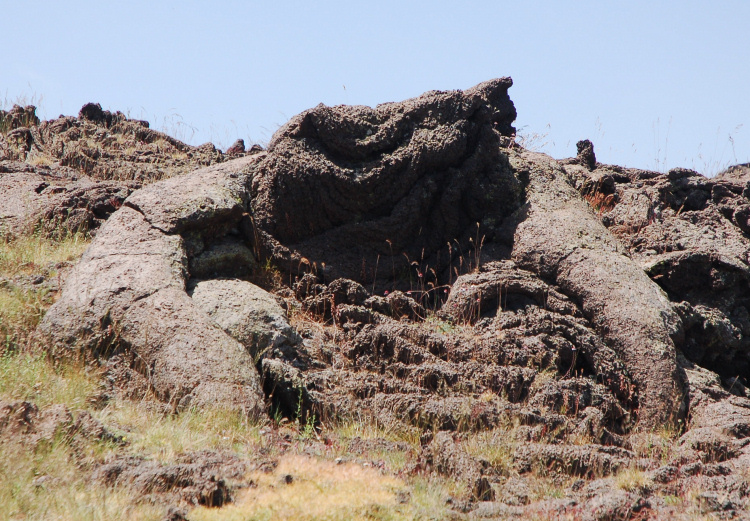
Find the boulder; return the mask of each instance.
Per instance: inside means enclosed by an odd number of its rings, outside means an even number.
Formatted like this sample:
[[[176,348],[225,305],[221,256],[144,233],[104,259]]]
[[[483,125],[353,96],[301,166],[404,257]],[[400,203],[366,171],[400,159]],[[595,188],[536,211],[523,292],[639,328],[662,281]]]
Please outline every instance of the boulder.
[[[293,118],[274,135],[265,158],[258,165],[251,189],[253,215],[258,248],[262,256],[271,258],[278,268],[295,274],[312,268],[329,281],[340,276],[382,289],[404,289],[410,279],[434,282],[437,274],[458,265],[458,250],[471,251],[469,239],[488,232],[521,205],[524,189],[501,150],[515,132],[511,124],[517,113],[506,91],[513,84],[509,77],[486,82],[466,91],[430,92],[406,102],[382,104],[375,108],[320,105]],[[477,231],[477,222],[488,229]]]
[[[188,287],[188,293],[196,305],[221,326],[224,331],[243,345],[255,360],[270,349],[285,344],[292,345],[297,342],[296,334],[288,322],[285,312],[271,294],[246,281],[234,279],[196,281]]]
[[[263,397],[251,353],[239,342],[227,334],[186,292],[186,282],[189,277],[186,241],[179,232],[190,234],[192,244],[209,245],[239,224],[245,209],[242,191],[247,168],[253,159],[247,158],[198,171],[179,182],[168,180],[154,184],[136,193],[107,221],[67,280],[60,298],[45,316],[39,329],[59,348],[84,348],[106,356],[124,349],[136,352],[136,369],[145,375],[157,397],[178,409],[195,406],[220,405],[258,415],[264,412]]]
[[[317,107],[294,118],[274,135],[267,156],[258,163],[251,190],[255,249],[293,277],[313,272],[323,283],[340,276],[352,279],[378,292],[387,289],[411,290],[440,306],[437,289],[450,284],[454,276],[478,269],[483,262],[512,259],[518,266],[552,282],[575,302],[608,347],[614,350],[637,387],[637,396],[622,388],[637,403],[638,419],[644,428],[680,420],[686,413],[683,378],[677,366],[675,342],[682,342],[682,323],[665,293],[645,273],[595,215],[561,165],[547,156],[510,148],[515,110],[506,92],[513,82],[506,78],[484,83],[466,91],[430,92],[416,99],[375,107]],[[581,143],[587,169],[596,167],[592,144]]]
[[[562,167],[544,156],[523,151],[511,159],[516,169],[528,172],[527,206],[519,213],[512,256],[518,265],[556,282],[563,292],[576,298],[585,314],[605,340],[619,355],[638,388],[639,420],[647,429],[666,423],[675,423],[686,415],[684,379],[677,367],[675,341],[681,342],[683,337],[682,323],[664,291],[649,279],[641,267],[630,259],[621,244],[605,227],[578,193]]]

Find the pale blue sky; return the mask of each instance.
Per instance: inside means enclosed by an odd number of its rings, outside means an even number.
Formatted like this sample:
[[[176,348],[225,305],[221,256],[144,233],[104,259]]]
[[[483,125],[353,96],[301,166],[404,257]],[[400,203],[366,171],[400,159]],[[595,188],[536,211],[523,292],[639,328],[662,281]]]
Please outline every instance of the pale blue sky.
[[[209,140],[224,148],[239,136],[250,142],[267,142],[274,130],[292,116],[317,104],[376,104],[416,96],[427,90],[463,89],[493,77],[512,76],[515,84],[510,93],[519,113],[516,125],[525,133],[547,134],[545,151],[556,157],[574,156],[577,139],[592,138],[599,161],[662,170],[681,165],[711,174],[728,164],[750,161],[750,1],[542,1],[412,2],[405,0],[305,2],[279,1],[72,1],[0,0],[0,101],[41,95],[40,114],[47,118],[76,113],[89,100],[152,122],[154,128],[164,127],[195,145]]]

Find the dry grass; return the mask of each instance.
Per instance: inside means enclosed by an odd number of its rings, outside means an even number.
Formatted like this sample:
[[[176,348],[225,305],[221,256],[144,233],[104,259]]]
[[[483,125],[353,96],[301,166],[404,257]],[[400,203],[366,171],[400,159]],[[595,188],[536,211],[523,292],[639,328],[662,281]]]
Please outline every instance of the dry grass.
[[[0,439],[0,519],[47,520],[54,519],[97,520],[162,519],[164,508],[139,503],[132,493],[126,490],[115,490],[93,485],[88,481],[89,465],[113,453],[117,448],[109,443],[77,437],[74,441],[62,432],[53,439],[32,445],[28,439],[7,437]],[[71,360],[52,363],[45,354],[25,352],[7,352],[0,357],[0,401],[24,400],[34,402],[40,409],[53,404],[63,404],[73,411],[86,409],[89,405],[88,398],[99,389],[99,373]]]
[[[22,237],[11,241],[0,239],[0,280],[42,273],[49,279],[59,275],[55,267],[58,263],[76,260],[90,243],[82,234],[71,234],[59,242],[39,236]],[[33,343],[33,332],[46,310],[52,302],[52,296],[44,289],[25,289],[0,283],[0,353],[9,350],[17,350],[31,347]]]
[[[27,157],[26,162],[34,166],[41,167],[50,167],[56,163],[55,159],[49,156],[34,152],[30,152]]]
[[[487,461],[498,474],[505,476],[510,476],[515,474],[513,458],[516,448],[517,443],[510,429],[499,428],[494,430],[476,432],[467,437],[463,444],[464,448],[468,454],[475,458]]]
[[[162,462],[172,461],[179,455],[187,452],[205,450],[228,450],[244,455],[252,455],[265,446],[260,431],[263,425],[250,420],[238,412],[219,408],[185,411],[179,414],[165,414],[149,408],[137,402],[125,401],[114,401],[102,410],[94,413],[101,422],[111,426],[126,438],[131,451],[146,454]]]
[[[369,440],[383,440],[391,442],[404,443],[409,447],[405,449],[396,449],[391,447],[374,448],[363,456],[372,461],[382,462],[387,470],[394,472],[399,472],[406,468],[409,462],[414,460],[419,454],[421,447],[420,441],[421,431],[416,428],[410,428],[402,425],[390,427],[383,426],[368,418],[361,418],[337,423],[327,427],[333,436],[341,441],[341,449],[338,454],[345,455],[349,441],[356,439]]]
[[[618,488],[631,492],[642,492],[652,486],[653,482],[646,472],[635,467],[627,467],[627,468],[620,470],[615,477],[615,482]]]
[[[340,464],[299,455],[290,455],[282,458],[273,473],[254,472],[247,477],[257,485],[240,494],[235,504],[219,509],[196,509],[191,514],[191,520],[220,520],[224,521],[243,520],[346,520],[397,519],[398,504],[397,493],[405,488],[405,484],[400,480],[382,474],[376,470],[349,463]],[[284,476],[292,476],[292,483],[286,484],[283,480]]]
[[[0,353],[30,347],[33,342],[32,334],[50,304],[49,296],[43,292],[23,290],[15,288],[11,289],[0,287]]]
[[[31,401],[41,407],[53,404],[63,404],[74,410],[85,408],[87,399],[95,393],[99,386],[99,375],[96,370],[73,361],[53,363],[46,355],[39,353],[17,353],[7,352],[0,357],[0,400],[11,401],[22,400]]]
[[[465,491],[457,484],[449,480],[437,481],[417,478],[408,483],[403,480],[386,475],[377,470],[350,463],[337,463],[301,455],[288,455],[281,458],[278,466],[272,473],[254,472],[247,477],[257,485],[241,493],[234,504],[219,509],[197,508],[189,514],[190,521],[246,521],[277,520],[324,521],[351,520],[441,520],[451,517],[445,506],[447,498],[462,495]],[[291,476],[291,483],[285,483],[284,476]]]
[[[584,198],[589,204],[596,214],[600,216],[611,211],[616,205],[616,194],[606,194],[596,191],[596,192],[585,194]]]
[[[59,435],[55,440],[32,447],[12,442],[0,443],[0,519],[17,520],[76,520],[109,521],[138,519],[143,520],[158,520],[164,516],[164,508],[137,502],[133,494],[126,490],[108,489],[92,485],[88,482],[87,473],[81,466],[81,461],[93,458],[101,458],[110,448],[100,442],[78,443],[74,452],[69,440]]]
[[[408,427],[404,425],[385,426],[380,424],[373,419],[365,417],[361,417],[333,424],[328,428],[333,432],[343,439],[351,439],[355,438],[368,439],[382,439],[394,442],[404,442],[408,444],[417,451],[421,447],[420,440],[421,431],[414,427]]]
[[[633,451],[637,453],[640,458],[657,459],[663,464],[667,464],[673,457],[678,446],[678,440],[680,436],[679,430],[673,427],[663,427],[650,432],[634,433],[628,438]]]
[[[0,240],[0,277],[9,277],[32,274],[60,262],[72,261],[80,257],[88,246],[90,241],[84,234],[70,234],[61,240],[57,241],[38,235],[20,237],[14,240]]]

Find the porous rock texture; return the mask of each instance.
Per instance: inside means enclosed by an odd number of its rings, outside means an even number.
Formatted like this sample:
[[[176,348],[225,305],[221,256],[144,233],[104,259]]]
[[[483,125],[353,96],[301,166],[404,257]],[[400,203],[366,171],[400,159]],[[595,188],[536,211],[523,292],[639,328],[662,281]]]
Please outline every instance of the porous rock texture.
[[[0,160],[12,160],[45,165],[57,165],[70,168],[98,180],[147,182],[189,172],[199,166],[209,165],[223,160],[223,154],[210,144],[193,147],[163,133],[151,129],[148,122],[129,118],[120,112],[113,113],[103,109],[99,104],[89,103],[82,107],[78,117],[64,116],[49,121],[40,121],[33,106],[21,107],[17,105],[8,111],[0,111]]]
[[[136,491],[141,499],[146,500],[193,506],[202,505],[210,507],[219,507],[233,499],[233,488],[226,483],[231,479],[240,480],[243,476],[247,466],[234,455],[206,451],[183,454],[174,464],[163,464],[134,456],[122,457],[98,467],[93,474],[93,481],[109,486],[118,487],[127,486]]]
[[[472,252],[474,269],[482,261],[512,259],[518,266],[552,282],[576,302],[582,315],[621,359],[639,394],[639,419],[645,428],[676,421],[685,415],[683,378],[677,367],[674,341],[681,341],[681,323],[663,291],[630,258],[581,197],[562,166],[546,156],[508,148],[516,112],[506,92],[512,83],[508,78],[487,82],[461,93],[428,93],[417,99],[375,108],[319,106],[294,118],[275,135],[252,183],[252,205],[258,251],[274,260],[281,269],[318,271],[322,280],[343,276],[377,288],[407,285],[411,278],[422,279],[419,290],[431,289],[451,281],[453,266],[473,263],[463,258],[464,252]]]
[[[199,254],[217,237],[239,233],[236,229],[245,214],[247,168],[255,159],[251,156],[197,171],[189,176],[161,181],[133,194],[100,230],[89,249],[69,276],[61,297],[45,316],[40,330],[60,347],[79,348],[110,354],[126,348],[135,353],[134,368],[147,375],[150,387],[157,396],[177,409],[193,406],[220,404],[256,415],[263,413],[264,403],[252,357],[245,347],[225,332],[186,292],[188,273],[188,253]]]
[[[14,161],[0,161],[0,237],[14,237],[32,233],[61,236],[77,232],[89,232],[95,229],[108,218],[140,184],[133,182],[97,182],[68,168],[52,168]]]
[[[100,230],[40,328],[59,347],[76,345],[124,361],[149,384],[156,396],[175,407],[222,404],[257,414],[268,409],[302,420],[367,417],[383,425],[424,428],[437,434],[424,439],[418,468],[465,475],[474,500],[486,503],[474,516],[580,515],[591,519],[640,518],[671,512],[660,496],[703,486],[710,509],[734,512],[747,506],[750,434],[750,406],[744,386],[750,373],[750,287],[750,167],[741,164],[711,179],[681,168],[664,174],[597,163],[592,142],[579,142],[577,157],[558,161],[515,145],[509,77],[461,91],[430,92],[416,99],[374,107],[317,107],[298,115],[278,131],[265,152],[155,183],[131,194]],[[537,467],[593,481],[571,485],[564,499],[535,504],[524,494],[497,495],[494,491],[514,488],[504,467],[469,454],[464,445],[470,434],[503,427],[514,446],[512,471],[523,477]],[[682,433],[680,453],[662,457],[643,454],[642,445],[663,428]],[[648,474],[645,488],[612,491],[612,473],[631,467]],[[285,314],[294,311],[294,329]]]
[[[562,292],[576,299],[582,311],[609,346],[618,353],[638,389],[639,396],[640,422],[650,427],[673,422],[685,416],[684,379],[677,366],[675,344],[683,339],[682,323],[666,295],[627,255],[625,250],[596,217],[572,185],[564,169],[543,156],[523,152],[511,159],[517,170],[529,171],[528,201],[516,230],[512,257],[517,264],[555,282]]]
[[[512,169],[500,148],[510,143],[516,111],[506,92],[512,82],[507,78],[488,82],[463,92],[430,92],[416,99],[375,107],[319,106],[295,117],[275,134],[269,146],[270,153],[259,163],[251,188],[253,212],[260,254],[273,259],[280,269],[297,273],[301,264],[313,263],[320,274],[329,281],[342,276],[382,288],[394,283],[394,270],[399,279],[417,275],[410,262],[417,262],[422,272],[450,270],[450,248],[465,244],[477,233],[476,224],[481,221],[490,231],[521,205],[524,185]],[[447,246],[457,240],[460,245]]]
[[[120,112],[112,113],[102,109],[99,104],[89,103],[82,107],[78,117],[64,116],[48,121],[40,121],[33,105],[21,107],[17,105],[8,111],[0,110],[0,236],[12,237],[33,232],[51,233],[88,232],[95,230],[135,190],[153,181],[187,173],[200,167],[222,162],[226,156],[210,144],[194,147],[150,128],[148,122],[130,119]],[[243,147],[235,145],[228,155],[239,158],[247,154]],[[260,150],[255,144],[248,153],[256,153]]]

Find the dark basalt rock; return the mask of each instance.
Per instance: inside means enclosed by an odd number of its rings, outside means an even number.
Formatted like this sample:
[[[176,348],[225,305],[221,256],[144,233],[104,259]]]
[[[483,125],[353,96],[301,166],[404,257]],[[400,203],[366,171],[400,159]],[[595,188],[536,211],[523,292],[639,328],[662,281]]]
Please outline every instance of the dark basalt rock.
[[[458,263],[459,250],[469,252],[472,248],[469,238],[493,236],[505,218],[518,209],[524,199],[522,180],[515,174],[501,150],[514,134],[515,109],[507,94],[510,78],[489,81],[466,91],[432,92],[406,102],[382,104],[375,108],[321,105],[295,117],[275,134],[266,157],[259,165],[251,187],[252,207],[259,251],[283,270],[297,273],[301,264],[313,263],[320,274],[329,281],[340,276],[384,288],[395,284],[400,290],[410,278],[447,280],[452,263]]]

